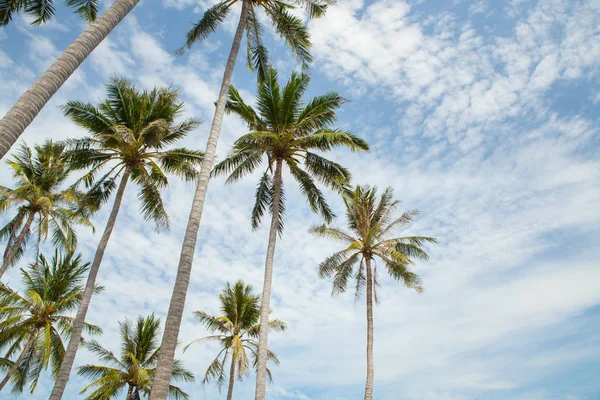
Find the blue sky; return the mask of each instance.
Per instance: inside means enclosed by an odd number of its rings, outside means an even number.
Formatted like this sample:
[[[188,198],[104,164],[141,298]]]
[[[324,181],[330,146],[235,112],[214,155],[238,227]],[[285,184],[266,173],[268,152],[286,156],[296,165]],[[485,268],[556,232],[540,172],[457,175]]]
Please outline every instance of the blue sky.
[[[426,288],[421,296],[382,278],[381,303],[375,310],[376,400],[600,399],[600,141],[598,131],[600,104],[600,2],[594,0],[430,1],[347,0],[332,8],[324,19],[308,22],[314,42],[311,96],[334,90],[350,100],[340,112],[339,126],[367,138],[373,150],[367,155],[337,151],[333,157],[351,168],[355,182],[393,187],[407,209],[419,208],[422,214],[409,232],[438,237],[440,244],[431,248],[431,261],[417,264]],[[270,344],[283,363],[275,369],[270,399],[326,400],[361,399],[364,382],[365,317],[363,304],[354,304],[352,294],[330,298],[330,282],[317,280],[316,264],[338,247],[306,233],[309,226],[318,222],[288,178],[288,227],[277,248],[272,313],[289,324],[289,332],[271,335]],[[103,96],[103,83],[116,73],[143,87],[171,84],[180,88],[187,112],[206,121],[184,144],[203,150],[237,15],[232,15],[215,35],[180,58],[172,54],[182,43],[186,31],[211,1],[201,0],[146,0],[113,32],[48,104],[23,136],[28,143],[79,136],[84,133],[62,117],[57,106],[71,99],[95,101]],[[192,187],[174,179],[165,195],[173,229],[159,234],[140,218],[134,190],[129,190],[98,278],[107,289],[93,300],[88,320],[104,327],[103,344],[117,350],[117,321],[152,312],[165,316],[192,194]],[[228,187],[218,178],[210,184],[181,335],[184,344],[207,333],[190,318],[194,309],[217,313],[217,295],[226,281],[241,278],[260,289],[267,235],[265,227],[253,233],[248,220],[256,177]],[[84,25],[61,5],[54,21],[41,28],[30,27],[22,16],[0,33],[1,115],[80,32]],[[198,345],[179,357],[200,377],[216,348]],[[297,64],[282,44],[267,31],[274,64],[285,78]],[[240,54],[233,81],[246,98],[253,99],[255,83]],[[245,129],[239,120],[226,117],[218,151],[221,156]],[[214,386],[184,385],[195,400],[224,398]],[[82,231],[81,250],[90,260],[100,234]],[[253,375],[236,387],[236,398],[252,398]],[[19,398],[46,399],[52,384],[47,377],[33,394]],[[73,374],[66,398],[76,398],[86,382]],[[0,184],[10,184],[6,166],[0,166]],[[93,361],[91,355],[80,350],[76,364]],[[342,203],[329,192],[333,207],[342,216]],[[94,222],[101,229],[107,215],[105,210]],[[17,282],[17,269],[12,269],[9,280]]]

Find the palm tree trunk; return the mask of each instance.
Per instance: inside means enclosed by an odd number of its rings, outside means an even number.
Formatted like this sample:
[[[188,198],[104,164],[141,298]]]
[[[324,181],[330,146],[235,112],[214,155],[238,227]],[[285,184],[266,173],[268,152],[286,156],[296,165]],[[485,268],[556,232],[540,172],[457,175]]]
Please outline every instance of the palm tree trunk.
[[[35,216],[35,212],[31,210],[25,225],[11,247],[7,251],[4,256],[2,265],[0,268],[0,278],[1,278],[11,263],[26,236],[29,232]]]
[[[131,400],[131,398],[133,391],[134,387],[130,384],[129,385],[128,391],[127,393],[126,400]]]
[[[372,400],[373,392],[374,369],[373,360],[373,286],[373,282],[371,268],[370,259],[366,257],[366,278],[367,284],[366,289],[367,293],[366,296],[367,318],[367,372],[365,392],[365,400]]]
[[[41,239],[42,233],[41,229],[42,217],[40,213],[38,224],[39,224],[38,228],[38,232],[37,243],[36,252],[35,267],[37,268],[39,265],[39,260],[41,243]]]
[[[232,355],[229,378],[229,385],[228,389],[227,400],[232,400],[233,391],[234,387],[235,379],[235,357],[233,357],[233,353]]]
[[[266,395],[266,378],[268,343],[268,336],[271,289],[274,257],[276,242],[278,231],[278,219],[280,207],[280,200],[282,181],[282,160],[278,159],[276,164],[274,188],[272,218],[270,228],[268,245],[265,266],[265,272],[261,304],[258,355],[258,362],[256,380],[255,400],[264,400]]]
[[[213,120],[190,213],[181,251],[177,274],[169,307],[156,371],[151,393],[150,400],[166,400],[168,393],[173,361],[178,338],[191,272],[193,259],[208,185],[214,161],[214,157],[221,128],[228,93],[247,18],[249,0],[243,0],[240,18],[225,70]]]
[[[121,179],[115,198],[114,203],[103,234],[99,243],[97,249],[88,277],[82,297],[75,319],[73,323],[73,327],[67,348],[51,394],[48,400],[60,400],[64,392],[74,361],[81,338],[83,328],[87,312],[95,286],[96,279],[103,256],[111,235],[120,207],[125,189],[130,175],[130,170],[126,169]]]
[[[33,344],[37,336],[38,330],[37,332],[32,333],[19,357],[15,362],[6,376],[0,384],[0,392],[4,388],[9,381],[11,376],[15,373]]]
[[[111,7],[85,30],[19,99],[0,121],[0,159],[6,155],[10,148],[51,98],[88,56],[108,35],[134,7],[141,0],[115,0]]]

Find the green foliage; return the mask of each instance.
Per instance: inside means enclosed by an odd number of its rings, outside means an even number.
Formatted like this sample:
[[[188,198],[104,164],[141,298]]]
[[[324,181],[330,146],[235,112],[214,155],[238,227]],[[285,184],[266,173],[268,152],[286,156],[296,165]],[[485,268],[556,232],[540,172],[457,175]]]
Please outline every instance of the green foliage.
[[[323,278],[333,276],[333,294],[344,293],[353,276],[356,281],[356,296],[358,297],[366,282],[364,270],[364,261],[378,258],[383,261],[389,275],[394,279],[419,292],[423,290],[422,284],[418,275],[410,270],[416,260],[428,260],[428,255],[424,248],[425,243],[437,243],[436,239],[430,237],[416,236],[395,237],[391,235],[397,230],[411,223],[418,214],[417,210],[406,212],[395,218],[394,214],[401,202],[393,200],[393,191],[389,186],[378,200],[376,187],[357,186],[353,191],[349,191],[344,195],[349,232],[340,229],[322,225],[311,228],[311,232],[317,236],[330,238],[346,244],[346,248],[325,259],[319,266],[319,276]],[[373,287],[377,287],[377,271],[375,266],[373,277]]]
[[[0,26],[5,26],[9,24],[12,19],[14,13],[23,12],[33,18],[32,25],[40,25],[49,21],[55,14],[54,0],[0,0]],[[70,7],[86,21],[89,22],[95,21],[98,11],[98,6],[99,0],[65,0],[65,4]]]
[[[184,348],[184,352],[193,343],[208,341],[219,342],[220,350],[205,372],[204,384],[215,380],[220,387],[225,383],[228,368],[227,361],[234,363],[237,377],[240,381],[249,372],[250,362],[255,369],[257,367],[258,345],[260,310],[259,296],[252,293],[252,287],[245,284],[241,281],[237,281],[232,287],[228,282],[225,288],[219,296],[222,315],[216,317],[202,311],[195,311],[194,315],[197,321],[205,326],[213,335],[194,340]],[[283,332],[287,329],[286,324],[278,319],[269,321],[269,329]],[[268,359],[278,365],[279,361],[274,353],[268,350]],[[271,372],[267,371],[270,378]]]
[[[0,351],[5,352],[1,359],[0,368],[6,372],[14,365],[13,359],[17,360],[25,347],[26,342],[33,336],[35,341],[11,378],[13,385],[13,392],[20,393],[28,383],[32,393],[35,389],[41,372],[49,368],[54,376],[58,373],[65,352],[64,341],[68,340],[73,324],[73,318],[68,315],[76,310],[80,303],[84,288],[84,283],[90,263],[83,263],[81,255],[66,254],[61,256],[57,250],[52,260],[48,261],[44,255],[40,255],[37,265],[33,264],[26,270],[21,269],[22,283],[22,294],[0,283]],[[100,327],[85,323],[84,328],[89,335],[101,333]]]
[[[168,149],[166,148],[182,139],[199,125],[200,121],[196,119],[187,119],[177,124],[176,119],[182,115],[183,103],[179,102],[177,91],[170,88],[155,88],[151,91],[141,91],[124,79],[112,78],[107,87],[107,99],[97,106],[76,101],[70,101],[63,108],[64,114],[78,125],[88,130],[91,136],[67,141],[67,157],[71,168],[88,170],[79,181],[88,189],[86,200],[95,210],[105,202],[116,187],[117,178],[125,171],[129,171],[131,179],[139,188],[138,197],[144,219],[155,221],[157,229],[169,226],[169,220],[164,207],[160,191],[168,185],[167,172],[192,182],[198,175],[204,152],[180,148]],[[109,170],[99,176],[100,171]]]
[[[118,356],[105,348],[96,341],[85,341],[85,347],[96,356],[103,365],[85,365],[79,368],[78,374],[94,381],[82,390],[81,394],[92,391],[85,400],[104,400],[118,397],[125,390],[129,390],[133,398],[141,399],[142,396],[149,396],[152,386],[156,364],[158,359],[160,339],[160,319],[152,315],[145,317],[139,317],[135,324],[127,319],[120,324],[121,348]],[[194,375],[182,366],[179,360],[173,360],[172,381],[194,382]],[[182,391],[178,386],[169,385],[169,398],[177,400],[189,398],[188,394]]]

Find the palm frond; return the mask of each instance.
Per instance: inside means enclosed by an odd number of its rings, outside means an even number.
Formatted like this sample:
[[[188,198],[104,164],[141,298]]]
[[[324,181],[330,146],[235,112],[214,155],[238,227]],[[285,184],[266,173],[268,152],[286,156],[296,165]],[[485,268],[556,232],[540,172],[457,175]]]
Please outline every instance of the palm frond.
[[[208,9],[201,18],[187,34],[186,43],[177,53],[181,55],[185,52],[186,49],[190,49],[195,42],[203,40],[216,30],[219,24],[223,22],[230,10],[230,2],[225,1],[217,4]]]

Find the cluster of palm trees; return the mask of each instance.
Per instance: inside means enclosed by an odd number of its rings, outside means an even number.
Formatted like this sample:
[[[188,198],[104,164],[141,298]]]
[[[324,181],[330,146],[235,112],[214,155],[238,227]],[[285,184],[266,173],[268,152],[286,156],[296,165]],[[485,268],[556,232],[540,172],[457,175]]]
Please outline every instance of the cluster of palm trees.
[[[23,295],[0,283],[0,350],[7,350],[0,364],[6,374],[0,390],[11,380],[17,392],[29,384],[33,391],[40,372],[50,367],[56,380],[49,399],[62,399],[81,341],[106,365],[80,367],[79,373],[94,381],[82,391],[90,399],[109,399],[126,390],[128,400],[146,397],[155,400],[188,396],[170,382],[174,380],[191,381],[194,376],[174,359],[208,184],[212,176],[227,175],[227,183],[235,182],[262,168],[251,216],[252,228],[258,228],[266,212],[271,215],[262,294],[257,296],[242,281],[226,287],[220,296],[223,315],[216,317],[197,311],[195,317],[215,334],[204,339],[219,341],[222,350],[206,370],[204,382],[215,380],[222,384],[229,375],[228,400],[233,394],[234,376],[243,377],[251,367],[256,370],[255,400],[266,398],[267,360],[279,361],[268,348],[268,330],[285,330],[284,322],[269,319],[273,263],[277,237],[283,234],[285,221],[284,168],[297,183],[311,210],[321,216],[326,224],[311,228],[312,233],[344,242],[344,248],[319,264],[320,277],[333,276],[333,294],[345,291],[350,280],[355,280],[357,296],[366,288],[367,322],[367,374],[365,400],[373,399],[373,301],[377,302],[377,260],[381,260],[389,275],[411,289],[422,290],[421,282],[411,267],[417,259],[427,259],[425,245],[436,239],[420,236],[397,237],[398,230],[413,221],[417,211],[394,215],[399,204],[389,187],[378,197],[376,188],[350,185],[352,175],[345,167],[318,154],[342,147],[357,152],[370,148],[363,139],[333,126],[344,99],[332,92],[304,101],[304,94],[310,83],[310,37],[304,21],[292,12],[300,6],[314,19],[323,15],[333,0],[227,0],[210,7],[188,34],[182,52],[209,36],[227,16],[234,4],[241,3],[241,14],[230,51],[205,151],[172,147],[201,124],[198,119],[179,120],[184,106],[172,88],[139,89],[124,79],[112,78],[106,87],[106,99],[97,105],[72,100],[63,106],[64,115],[87,132],[87,136],[57,143],[50,140],[32,149],[21,143],[9,161],[16,183],[15,189],[0,187],[0,211],[16,210],[16,214],[0,232],[0,240],[7,241],[0,274],[23,257],[33,235],[37,248],[33,264],[21,271]],[[121,358],[85,336],[99,333],[99,328],[85,322],[93,294],[101,289],[95,283],[128,183],[137,187],[141,214],[160,229],[169,227],[169,219],[161,196],[169,182],[169,174],[197,184],[183,243],[173,291],[161,339],[159,333],[160,321],[153,315],[121,323]],[[92,23],[84,31],[0,120],[0,156],[4,156],[45,104],[90,53],[140,0],[117,0],[96,20],[98,0],[67,0],[67,4]],[[283,38],[305,71],[292,73],[287,83],[281,87],[277,72],[269,64],[269,52],[263,44],[260,15],[266,15],[278,35]],[[112,197],[112,207],[92,263],[84,263],[76,252],[76,225],[92,226],[91,219]],[[257,74],[256,106],[249,105],[230,82],[245,31],[249,68]],[[34,16],[34,25],[48,21],[54,14],[51,1],[0,1],[0,24],[8,25],[14,13],[24,12]],[[224,114],[236,114],[247,126],[248,132],[237,139],[228,155],[214,166],[215,154]],[[332,190],[344,199],[349,232],[329,226],[335,216],[319,186]],[[57,252],[50,263],[39,249],[50,233]],[[67,185],[68,177],[79,171],[79,175]]]

